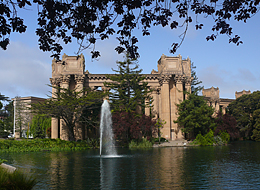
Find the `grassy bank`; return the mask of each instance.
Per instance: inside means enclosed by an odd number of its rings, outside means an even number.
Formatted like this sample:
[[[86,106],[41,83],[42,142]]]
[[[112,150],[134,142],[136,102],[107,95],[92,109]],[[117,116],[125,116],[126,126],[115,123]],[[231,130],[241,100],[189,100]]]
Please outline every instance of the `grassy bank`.
[[[0,140],[0,152],[27,152],[48,151],[64,151],[79,150],[83,150],[93,148],[95,148],[97,143],[90,140],[86,140],[78,142],[64,141],[65,140],[55,139],[24,139],[22,140]]]

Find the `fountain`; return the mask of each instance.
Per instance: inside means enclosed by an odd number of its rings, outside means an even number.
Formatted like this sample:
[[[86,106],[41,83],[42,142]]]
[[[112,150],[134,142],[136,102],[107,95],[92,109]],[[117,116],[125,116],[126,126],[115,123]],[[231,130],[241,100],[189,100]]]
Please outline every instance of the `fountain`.
[[[115,144],[114,135],[112,129],[112,118],[109,104],[107,100],[104,100],[104,101],[101,108],[101,113],[100,132],[100,158],[102,154],[103,154],[107,156],[111,156],[112,157],[117,155],[116,149],[115,148]]]

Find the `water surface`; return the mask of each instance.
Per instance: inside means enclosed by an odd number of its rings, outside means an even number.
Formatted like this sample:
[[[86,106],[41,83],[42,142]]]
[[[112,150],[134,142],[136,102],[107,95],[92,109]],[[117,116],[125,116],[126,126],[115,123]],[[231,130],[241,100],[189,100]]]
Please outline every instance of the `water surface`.
[[[117,149],[119,156],[115,157],[99,156],[99,150],[91,150],[75,152],[53,152],[1,154],[0,158],[7,159],[10,164],[35,176],[39,182],[35,188],[43,190],[52,189],[72,190],[97,189],[260,189],[260,143],[256,142],[244,141],[242,142],[235,142],[228,146],[216,147],[178,147],[156,148],[145,150],[139,150]]]

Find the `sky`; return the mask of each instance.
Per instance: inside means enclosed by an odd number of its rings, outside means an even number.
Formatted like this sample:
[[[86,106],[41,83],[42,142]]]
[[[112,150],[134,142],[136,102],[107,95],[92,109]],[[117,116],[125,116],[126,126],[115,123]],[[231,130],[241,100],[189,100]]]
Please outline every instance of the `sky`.
[[[204,25],[202,30],[197,31],[194,26],[190,25],[184,42],[174,55],[169,53],[172,43],[180,41],[178,36],[181,34],[181,30],[172,30],[168,27],[156,27],[151,30],[151,35],[147,37],[141,37],[141,29],[134,32],[140,38],[138,43],[140,56],[138,63],[144,74],[149,74],[153,69],[157,70],[157,62],[163,53],[168,56],[176,56],[180,54],[185,60],[188,56],[196,67],[195,71],[204,88],[218,87],[220,91],[220,98],[230,98],[235,99],[235,91],[249,90],[252,92],[260,89],[260,68],[259,53],[260,39],[259,35],[260,27],[260,14],[257,14],[246,23],[240,22],[231,22],[234,33],[240,35],[243,44],[238,46],[228,43],[228,37],[224,35],[220,35],[214,42],[210,41],[206,41],[206,36],[212,34],[211,28],[213,23],[211,18],[199,18]],[[0,86],[0,93],[8,97],[13,98],[17,96],[32,96],[45,98],[50,94],[49,79],[51,76],[51,65],[52,59],[49,52],[42,52],[38,47],[37,37],[34,30],[37,26],[37,15],[35,9],[28,10],[19,12],[28,26],[26,34],[11,34],[11,41],[7,50],[0,50],[0,77],[1,81]],[[85,50],[82,52],[85,57],[86,70],[93,74],[113,73],[112,68],[116,69],[116,60],[123,61],[123,56],[116,53],[113,49],[117,46],[117,42],[113,37],[111,39],[97,43],[95,48],[101,52],[101,57],[97,60],[91,59],[90,50]],[[77,44],[71,44],[64,47],[62,54],[74,55],[78,48]]]

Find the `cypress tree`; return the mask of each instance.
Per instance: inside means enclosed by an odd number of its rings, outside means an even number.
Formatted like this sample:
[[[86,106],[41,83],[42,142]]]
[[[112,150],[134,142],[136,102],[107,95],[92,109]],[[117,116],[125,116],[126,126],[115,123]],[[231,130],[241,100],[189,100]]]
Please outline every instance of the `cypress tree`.
[[[152,91],[148,86],[148,82],[144,82],[145,76],[141,74],[142,70],[138,66],[136,59],[130,59],[127,55],[126,58],[123,62],[119,61],[117,62],[118,70],[113,70],[117,73],[113,75],[107,75],[107,78],[113,82],[106,82],[103,84],[111,90],[109,97],[112,104],[113,120],[113,126],[116,137],[122,143],[128,143],[132,140],[140,140],[144,137],[150,139],[155,132],[155,121],[152,120],[150,116],[144,115],[144,107],[151,107],[152,99],[150,95]]]
[[[103,84],[111,90],[111,94],[110,92],[109,98],[112,104],[112,108],[114,112],[120,111],[129,112],[133,112],[139,114],[143,113],[144,108],[151,105],[152,99],[150,95],[153,90],[148,87],[148,83],[143,81],[146,77],[143,75],[141,75],[142,69],[138,69],[139,67],[137,63],[136,59],[130,59],[126,54],[126,58],[123,62],[119,61],[117,62],[118,70],[111,69],[117,74],[113,75],[107,75],[107,78],[113,82],[106,82]],[[138,109],[142,110],[142,112],[137,112]],[[145,102],[146,100],[149,100],[145,103]]]

